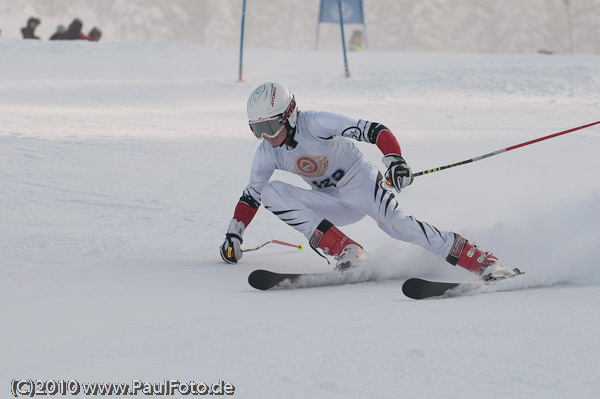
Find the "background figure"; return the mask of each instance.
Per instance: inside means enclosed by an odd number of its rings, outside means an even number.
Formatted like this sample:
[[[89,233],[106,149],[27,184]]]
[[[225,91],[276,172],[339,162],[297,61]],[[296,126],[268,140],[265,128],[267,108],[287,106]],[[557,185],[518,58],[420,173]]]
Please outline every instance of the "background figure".
[[[56,32],[51,36],[49,40],[63,40],[63,36],[67,30],[64,26],[65,25],[58,25],[57,28]]]
[[[365,48],[363,42],[363,35],[361,31],[356,29],[353,33],[352,37],[349,44],[349,51],[353,51],[360,52],[365,50]]]
[[[88,40],[93,41],[99,41],[102,35],[102,33],[100,29],[96,27],[93,27],[88,36]]]
[[[68,30],[64,34],[62,37],[62,40],[87,40],[88,38],[81,32],[83,26],[82,22],[79,18],[75,18],[69,26]]]
[[[42,21],[38,18],[32,17],[28,19],[26,27],[22,28],[21,31],[22,34],[24,39],[40,39],[39,37],[35,36],[35,30],[37,27],[41,22]]]

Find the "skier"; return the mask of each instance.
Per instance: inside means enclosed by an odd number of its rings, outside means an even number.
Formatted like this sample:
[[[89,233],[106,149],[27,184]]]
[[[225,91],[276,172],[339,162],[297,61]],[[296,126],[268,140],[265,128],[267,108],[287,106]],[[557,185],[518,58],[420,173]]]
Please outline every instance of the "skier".
[[[336,260],[335,270],[342,271],[354,266],[368,257],[361,245],[348,237],[336,227],[353,223],[368,215],[373,218],[381,229],[393,238],[418,245],[456,265],[487,278],[510,277],[516,273],[499,263],[497,257],[485,251],[456,233],[442,230],[406,214],[402,211],[390,186],[398,193],[413,182],[412,171],[402,156],[400,147],[392,131],[382,124],[326,112],[299,111],[293,95],[287,87],[277,82],[266,82],[254,90],[248,98],[247,107],[250,128],[256,137],[263,140],[256,151],[251,169],[249,181],[236,207],[220,251],[223,261],[236,264],[242,257],[241,247],[243,233],[255,215],[261,203],[283,221],[305,235],[313,249],[319,249]],[[387,169],[384,178],[375,165],[368,161],[350,139],[376,144],[383,154],[383,162]],[[279,181],[269,181],[275,169],[283,170],[300,175],[313,189],[305,189]]]

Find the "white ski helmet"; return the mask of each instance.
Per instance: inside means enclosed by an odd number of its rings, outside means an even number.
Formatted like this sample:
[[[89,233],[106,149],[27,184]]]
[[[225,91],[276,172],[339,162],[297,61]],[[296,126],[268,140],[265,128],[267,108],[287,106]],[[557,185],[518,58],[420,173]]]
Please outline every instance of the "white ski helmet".
[[[283,126],[287,123],[292,130],[296,126],[298,111],[296,105],[294,96],[287,87],[282,84],[275,82],[266,82],[257,87],[249,96],[247,104],[247,113],[250,127],[257,138],[261,139],[265,135],[269,137],[273,137],[277,135]]]

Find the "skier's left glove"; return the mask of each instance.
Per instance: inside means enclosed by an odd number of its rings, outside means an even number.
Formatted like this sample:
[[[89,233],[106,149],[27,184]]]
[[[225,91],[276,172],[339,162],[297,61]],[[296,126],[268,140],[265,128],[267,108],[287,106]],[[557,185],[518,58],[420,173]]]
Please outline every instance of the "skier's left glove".
[[[233,264],[237,263],[241,259],[243,254],[240,246],[243,241],[242,237],[245,229],[244,224],[236,219],[232,219],[226,235],[226,237],[220,249],[220,253],[223,260],[228,263]]]
[[[394,154],[388,154],[381,159],[387,168],[385,175],[386,181],[388,185],[393,186],[396,191],[399,192],[404,188],[412,183],[414,179],[410,168],[401,156]]]

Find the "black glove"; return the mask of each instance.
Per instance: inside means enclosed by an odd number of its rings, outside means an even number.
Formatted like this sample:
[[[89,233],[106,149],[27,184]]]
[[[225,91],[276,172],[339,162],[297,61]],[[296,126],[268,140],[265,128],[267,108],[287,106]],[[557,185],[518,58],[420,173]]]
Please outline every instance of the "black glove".
[[[243,241],[242,237],[245,227],[243,223],[233,219],[230,224],[226,237],[220,248],[220,253],[223,260],[228,263],[233,264],[237,263],[242,258],[243,254],[240,246]]]
[[[387,184],[394,187],[394,188],[398,193],[403,188],[411,184],[414,180],[411,169],[408,166],[405,161],[401,156],[393,154],[387,154],[382,160],[387,168],[385,175]]]
[[[240,236],[233,234],[227,234],[225,239],[222,245],[220,250],[221,256],[225,262],[232,264],[237,263],[242,257],[243,253],[241,250],[240,246],[243,240]]]

